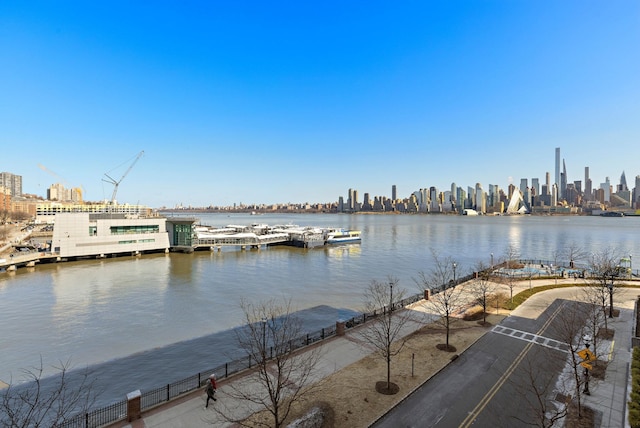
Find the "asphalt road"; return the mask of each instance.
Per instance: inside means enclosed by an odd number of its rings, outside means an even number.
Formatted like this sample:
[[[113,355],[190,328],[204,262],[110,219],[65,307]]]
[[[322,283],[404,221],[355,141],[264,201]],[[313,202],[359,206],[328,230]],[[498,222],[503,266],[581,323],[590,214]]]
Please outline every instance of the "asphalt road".
[[[531,426],[531,422],[536,417],[537,397],[544,394],[547,398],[546,405],[553,404],[553,389],[564,366],[567,355],[566,346],[552,339],[561,339],[558,334],[561,314],[566,313],[574,302],[556,300],[536,319],[521,318],[516,316],[507,317],[502,324],[484,336],[455,360],[372,426],[377,428],[426,427],[510,427]],[[534,383],[540,392],[536,393],[531,388]]]

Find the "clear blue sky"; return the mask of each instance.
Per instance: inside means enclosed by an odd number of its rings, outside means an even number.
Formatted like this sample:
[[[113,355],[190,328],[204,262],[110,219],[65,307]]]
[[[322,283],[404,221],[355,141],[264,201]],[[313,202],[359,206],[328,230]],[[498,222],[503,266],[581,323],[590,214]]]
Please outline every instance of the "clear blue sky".
[[[114,186],[102,180],[106,172],[118,180],[140,150],[146,152],[119,186],[118,201],[155,206],[335,201],[349,189],[389,196],[395,183],[402,198],[425,186],[447,190],[453,181],[459,186],[519,183],[521,178],[543,178],[548,170],[554,182],[554,149],[559,146],[566,161],[569,181],[582,180],[587,165],[595,188],[609,176],[616,185],[623,170],[631,187],[640,169],[640,1],[558,1],[532,0],[312,2],[296,1],[153,1],[5,1],[0,2],[0,170],[23,175],[23,191],[43,195],[56,179],[38,167],[40,163],[72,184],[84,186],[86,200],[109,199]]]

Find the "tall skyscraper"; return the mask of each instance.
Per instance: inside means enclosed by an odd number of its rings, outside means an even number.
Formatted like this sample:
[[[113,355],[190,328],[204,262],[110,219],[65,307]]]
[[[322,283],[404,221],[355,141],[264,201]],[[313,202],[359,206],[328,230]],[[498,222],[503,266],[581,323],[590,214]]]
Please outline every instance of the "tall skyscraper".
[[[600,188],[603,192],[603,202],[610,202],[611,188],[609,177],[606,177],[605,182],[600,184]]]
[[[551,189],[552,187],[550,181],[550,173],[548,172],[546,172],[546,184],[547,192],[543,194],[548,195],[552,194],[551,193]]]
[[[396,185],[392,185],[392,193],[391,198],[392,196],[392,201],[396,201],[397,197],[397,192]]]
[[[564,160],[564,158],[562,162],[563,166],[563,170],[561,174],[561,178],[559,191],[559,195],[560,199],[562,199],[566,198],[566,194],[565,196],[568,180],[567,182],[567,178],[566,165]]]
[[[621,175],[620,182],[620,183],[618,187],[618,191],[627,191],[628,189],[625,173],[624,170]]]
[[[528,179],[526,178],[521,178],[520,187],[521,188],[519,188],[522,194],[524,195],[528,187]]]
[[[560,149],[559,147],[555,149],[555,182],[556,186],[560,186]]]
[[[583,198],[586,202],[592,199],[592,194],[591,196],[592,190],[591,181],[589,175],[589,166],[585,167],[584,189]]]

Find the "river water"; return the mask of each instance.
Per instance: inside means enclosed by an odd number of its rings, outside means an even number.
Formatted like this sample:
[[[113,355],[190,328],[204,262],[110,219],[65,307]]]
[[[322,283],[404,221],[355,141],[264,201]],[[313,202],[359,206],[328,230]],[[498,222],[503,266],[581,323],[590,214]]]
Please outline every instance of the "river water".
[[[272,247],[255,250],[224,249],[220,252],[177,253],[43,265],[0,274],[0,381],[20,383],[23,368],[39,367],[41,358],[47,374],[55,373],[53,366],[69,360],[74,368],[92,367],[99,375],[99,382],[105,391],[101,397],[102,404],[121,399],[134,389],[148,390],[213,367],[234,357],[233,334],[229,331],[242,323],[240,299],[256,302],[290,297],[294,308],[303,311],[308,329],[314,330],[331,325],[338,319],[348,317],[363,306],[365,288],[374,279],[384,281],[391,274],[409,294],[420,292],[415,282],[420,271],[429,272],[433,250],[457,260],[459,276],[471,272],[478,262],[490,264],[492,252],[496,264],[511,245],[523,258],[552,260],[572,243],[592,252],[612,247],[621,257],[640,253],[640,217],[619,218],[546,216],[494,216],[283,214],[251,215],[202,214],[200,223],[215,226],[252,223],[291,224],[358,229],[362,231],[362,244],[309,249]]]

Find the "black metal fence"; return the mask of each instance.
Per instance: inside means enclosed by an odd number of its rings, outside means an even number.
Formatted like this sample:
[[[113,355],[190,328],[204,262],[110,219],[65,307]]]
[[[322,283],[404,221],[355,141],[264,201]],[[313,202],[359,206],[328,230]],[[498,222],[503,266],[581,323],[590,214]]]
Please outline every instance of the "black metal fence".
[[[211,374],[215,374],[217,379],[223,379],[253,367],[256,363],[250,355],[243,358],[237,359],[158,388],[141,393],[141,411],[147,410],[162,403],[164,403],[184,394],[194,391],[203,386]],[[127,400],[123,400],[105,407],[93,410],[83,414],[79,414],[62,424],[60,428],[95,428],[116,422],[127,418]],[[288,351],[293,351],[332,337],[336,335],[336,324],[332,325],[291,340]],[[351,328],[363,323],[367,320],[376,316],[375,314],[362,314],[345,321],[345,328]],[[420,300],[423,296],[419,294],[393,304],[394,308],[402,307]],[[273,358],[273,348],[267,354]],[[380,313],[387,309],[383,308]]]

